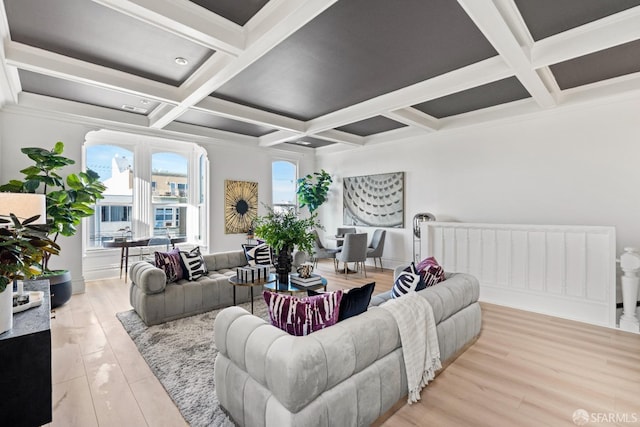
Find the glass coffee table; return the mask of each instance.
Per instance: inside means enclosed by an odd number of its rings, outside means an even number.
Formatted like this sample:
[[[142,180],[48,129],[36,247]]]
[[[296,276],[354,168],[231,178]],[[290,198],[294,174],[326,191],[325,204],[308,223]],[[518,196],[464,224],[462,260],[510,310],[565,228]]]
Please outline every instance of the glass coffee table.
[[[327,281],[325,277],[321,277],[321,283],[318,283],[310,285],[304,285],[294,284],[289,281],[286,283],[282,283],[278,282],[277,277],[274,273],[269,276],[273,276],[273,280],[271,280],[267,283],[264,284],[264,288],[271,291],[281,293],[288,293],[292,295],[295,293],[305,293],[309,290],[315,290],[322,289],[326,292],[327,285]]]

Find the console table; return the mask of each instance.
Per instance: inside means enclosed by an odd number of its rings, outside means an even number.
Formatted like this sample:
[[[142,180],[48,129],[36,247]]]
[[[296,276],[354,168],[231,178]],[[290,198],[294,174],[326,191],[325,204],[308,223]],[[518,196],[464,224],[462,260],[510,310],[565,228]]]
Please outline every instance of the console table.
[[[24,283],[25,291],[43,291],[44,295],[42,305],[14,314],[12,329],[0,335],[0,413],[1,425],[31,427],[46,424],[52,421],[52,390],[51,357],[50,302],[49,280],[38,280]]]

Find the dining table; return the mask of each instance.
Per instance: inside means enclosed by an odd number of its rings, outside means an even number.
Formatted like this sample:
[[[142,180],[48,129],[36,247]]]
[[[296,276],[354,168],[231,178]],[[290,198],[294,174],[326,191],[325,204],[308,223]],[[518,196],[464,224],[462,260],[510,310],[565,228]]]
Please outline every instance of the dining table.
[[[141,247],[148,246],[151,237],[143,237],[141,238],[134,238],[130,239],[122,238],[117,238],[103,242],[103,248],[121,248],[120,263],[120,278],[122,278],[123,268],[124,265],[125,283],[127,282],[128,270],[129,248],[134,247]],[[170,237],[170,242],[173,248],[178,243],[183,243],[187,241],[186,235],[181,237]]]

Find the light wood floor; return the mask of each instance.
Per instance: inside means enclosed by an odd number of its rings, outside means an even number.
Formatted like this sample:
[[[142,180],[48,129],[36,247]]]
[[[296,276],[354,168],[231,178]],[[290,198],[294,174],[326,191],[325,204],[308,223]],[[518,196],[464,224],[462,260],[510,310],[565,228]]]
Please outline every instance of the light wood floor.
[[[425,389],[419,403],[402,407],[385,422],[384,426],[573,426],[572,417],[575,410],[583,409],[595,416],[636,416],[636,423],[617,422],[620,426],[640,425],[640,336],[483,303],[483,327],[480,338]],[[122,427],[145,426],[182,426],[186,424],[175,406],[146,364],[114,314],[129,309],[128,286],[118,279],[88,282],[85,294],[73,296],[70,302],[56,310],[52,324],[54,416],[51,426],[113,426]],[[367,280],[360,275],[336,276],[330,262],[320,263],[319,270],[330,281],[329,289],[349,288],[376,280],[376,293],[391,289],[391,270],[381,272],[369,267]]]

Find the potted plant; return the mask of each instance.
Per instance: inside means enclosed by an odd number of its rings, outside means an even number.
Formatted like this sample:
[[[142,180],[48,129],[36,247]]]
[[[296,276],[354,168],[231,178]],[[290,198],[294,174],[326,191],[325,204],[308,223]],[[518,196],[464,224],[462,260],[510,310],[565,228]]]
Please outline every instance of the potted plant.
[[[300,218],[299,214],[293,210],[286,210],[279,212],[275,212],[272,208],[268,207],[269,212],[266,216],[261,216],[256,219],[254,232],[256,236],[260,238],[276,252],[277,257],[274,263],[276,267],[276,271],[280,282],[288,281],[288,275],[291,270],[292,258],[292,252],[294,248],[309,254],[313,252],[315,237],[313,233],[314,229],[320,227],[316,213],[307,218]]]
[[[0,333],[12,328],[12,285],[15,280],[21,280],[35,276],[42,272],[41,262],[45,254],[58,254],[59,246],[47,237],[48,226],[31,224],[40,216],[36,216],[26,219],[22,224],[14,214],[10,214],[10,219],[0,218]]]
[[[316,210],[326,201],[330,185],[333,181],[331,176],[323,169],[319,172],[314,172],[313,175],[309,174],[304,177],[297,180],[298,187],[296,192],[297,194],[299,203],[301,208],[307,206],[311,214]]]
[[[24,148],[20,150],[32,160],[35,164],[20,171],[24,176],[24,180],[12,180],[7,184],[0,186],[0,191],[21,193],[43,193],[46,197],[47,223],[50,227],[46,236],[55,243],[59,236],[73,236],[77,231],[77,227],[83,218],[93,215],[96,201],[103,198],[102,194],[106,188],[99,180],[99,175],[93,171],[89,170],[77,174],[73,173],[63,177],[60,170],[67,166],[75,164],[75,161],[63,156],[64,144],[58,141],[51,150],[35,147]],[[71,295],[71,276],[67,270],[49,271],[49,263],[52,252],[44,251],[43,256],[43,276],[50,280],[52,297],[51,301],[52,307],[60,306],[69,300]]]

